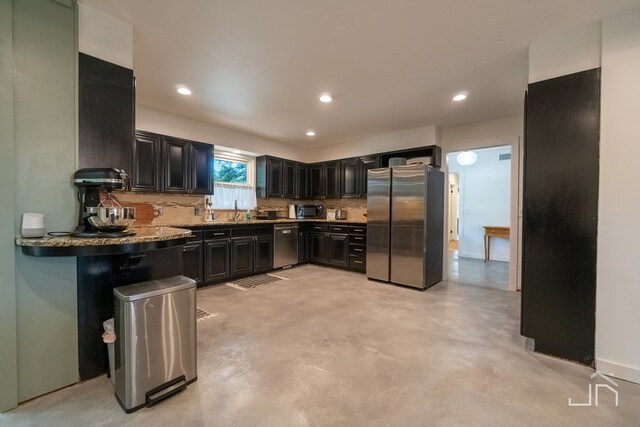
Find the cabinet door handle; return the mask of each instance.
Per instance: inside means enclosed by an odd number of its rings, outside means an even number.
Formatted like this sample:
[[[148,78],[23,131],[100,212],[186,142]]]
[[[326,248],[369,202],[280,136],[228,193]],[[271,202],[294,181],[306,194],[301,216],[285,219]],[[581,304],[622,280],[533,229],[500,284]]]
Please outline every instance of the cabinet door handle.
[[[352,231],[357,232],[361,232],[364,230],[362,229],[355,229]]]
[[[334,227],[334,230],[336,231],[340,231],[343,229],[340,227]]]
[[[364,240],[364,238],[362,237],[354,237],[354,240]]]
[[[359,264],[363,264],[363,261],[356,261],[358,260],[354,261],[354,263]]]
[[[212,234],[215,236],[220,236],[226,234],[223,232],[216,232]]]
[[[358,252],[362,252],[364,250],[362,249],[356,249],[358,248],[354,249],[354,251]]]

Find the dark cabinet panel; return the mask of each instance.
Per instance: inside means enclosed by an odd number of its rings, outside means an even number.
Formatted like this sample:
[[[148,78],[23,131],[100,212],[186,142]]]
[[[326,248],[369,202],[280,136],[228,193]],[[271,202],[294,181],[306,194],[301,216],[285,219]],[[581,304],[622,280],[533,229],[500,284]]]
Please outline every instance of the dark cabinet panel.
[[[254,269],[255,272],[262,272],[271,270],[273,267],[273,236],[263,235],[265,236],[256,236],[254,244],[255,244]]]
[[[347,234],[336,234],[330,233],[327,238],[327,264],[344,267],[348,267],[349,263],[349,242]]]
[[[131,173],[132,163],[132,143],[134,139],[135,103],[135,88],[133,70],[81,53],[79,57],[78,119],[79,133],[79,168],[113,167]]]
[[[188,166],[188,146],[185,141],[169,138],[164,138],[163,147],[163,182],[162,191],[167,192],[185,193],[188,189],[188,176],[187,172]]]
[[[360,163],[357,158],[342,160],[341,163],[341,188],[340,195],[344,198],[350,198],[359,197],[359,181],[361,174],[359,170]]]
[[[161,187],[161,176],[160,172],[161,154],[161,136],[149,133],[141,132],[137,132],[133,144],[133,161],[131,179],[131,184],[132,190],[160,191]]]
[[[296,174],[297,170],[295,162],[287,161],[286,160],[282,162],[282,186],[283,190],[282,196],[285,198],[296,198],[296,189],[297,179]]]
[[[295,197],[299,199],[304,199],[309,197],[309,167],[310,166],[298,163],[296,166],[297,168],[296,175],[297,181],[296,192],[295,190],[296,195]]]
[[[183,247],[183,275],[194,280],[199,284],[203,282],[203,241],[185,244]]]
[[[267,197],[282,197],[283,193],[283,161],[280,159],[272,158],[268,157],[266,166],[267,178]]]
[[[324,183],[324,164],[313,164],[309,166],[310,180],[310,198],[322,198],[325,196]]]
[[[237,237],[231,239],[231,276],[237,276],[249,274],[254,271],[253,260],[253,237]]]
[[[340,188],[341,184],[340,173],[340,161],[333,161],[331,162],[326,162],[325,165],[325,197],[334,199],[335,198],[340,198]]]
[[[309,249],[310,247],[309,255],[310,261],[323,264],[326,262],[327,255],[326,246],[326,233],[318,233],[312,232],[310,234],[310,238]]]
[[[189,166],[191,178],[189,192],[196,194],[213,194],[213,146],[208,144],[195,143],[191,142],[190,147]]]
[[[205,264],[204,282],[218,281],[230,277],[230,239],[215,239],[213,240],[208,240],[204,242]]]
[[[600,69],[594,69],[535,83],[529,85],[526,101],[526,123],[524,161],[524,185],[521,334],[535,340],[535,350],[589,365],[594,361],[596,284],[596,256],[597,244],[600,111]]]
[[[298,248],[298,253],[299,251],[298,260],[301,263],[310,261],[310,231],[299,231]]]

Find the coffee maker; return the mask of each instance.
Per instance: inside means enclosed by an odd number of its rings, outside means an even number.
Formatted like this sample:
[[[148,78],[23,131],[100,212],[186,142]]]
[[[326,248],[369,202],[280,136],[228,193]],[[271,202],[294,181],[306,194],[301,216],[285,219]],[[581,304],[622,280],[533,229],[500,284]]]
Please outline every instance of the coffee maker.
[[[134,208],[123,208],[112,199],[112,191],[126,188],[128,176],[124,171],[113,168],[84,168],[76,171],[74,175],[74,185],[78,187],[78,197],[79,203],[78,224],[71,234],[72,237],[95,238],[110,238],[130,236],[136,234],[125,230],[133,221],[135,212]],[[107,192],[106,201],[113,201],[107,206],[101,201],[100,194],[101,189]]]

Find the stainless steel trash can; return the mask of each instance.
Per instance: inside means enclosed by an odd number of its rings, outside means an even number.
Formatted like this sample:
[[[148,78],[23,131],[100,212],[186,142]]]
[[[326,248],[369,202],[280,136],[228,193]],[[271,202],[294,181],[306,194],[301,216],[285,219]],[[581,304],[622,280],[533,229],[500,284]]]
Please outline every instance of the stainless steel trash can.
[[[196,284],[194,280],[183,276],[175,276],[165,279],[138,283],[114,289],[114,309],[115,331],[118,338],[115,343],[115,394],[117,400],[125,412],[130,413],[144,406],[150,406],[176,393],[185,389],[187,385],[197,379],[196,354]]]

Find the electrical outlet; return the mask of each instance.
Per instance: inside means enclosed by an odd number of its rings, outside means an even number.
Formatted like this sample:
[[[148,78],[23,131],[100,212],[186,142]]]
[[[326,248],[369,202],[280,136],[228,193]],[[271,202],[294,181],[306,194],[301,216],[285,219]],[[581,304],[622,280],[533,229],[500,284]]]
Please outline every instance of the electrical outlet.
[[[204,204],[205,208],[211,208],[213,203],[212,196],[210,195],[206,195],[204,198]]]

